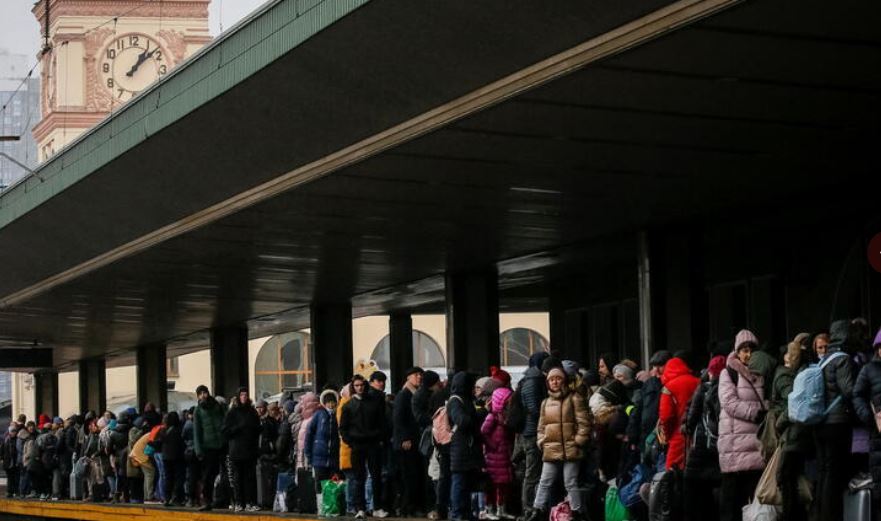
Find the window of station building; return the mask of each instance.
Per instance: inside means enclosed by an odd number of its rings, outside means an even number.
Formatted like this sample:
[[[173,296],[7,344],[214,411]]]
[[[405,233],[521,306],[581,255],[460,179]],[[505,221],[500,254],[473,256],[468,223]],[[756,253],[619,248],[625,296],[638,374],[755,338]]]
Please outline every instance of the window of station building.
[[[412,335],[414,365],[426,368],[437,368],[445,366],[445,358],[444,353],[437,342],[430,335],[418,330],[413,330]],[[390,337],[387,335],[379,341],[372,352],[371,357],[383,371],[390,369]]]
[[[500,334],[500,354],[501,364],[507,366],[523,366],[528,365],[529,357],[536,352],[547,351],[549,344],[546,338],[539,333],[531,329],[525,328],[513,328],[505,331]]]
[[[275,336],[266,341],[258,353],[255,364],[255,390],[258,398],[263,398],[277,394],[286,388],[298,387],[311,382],[310,334],[302,332],[294,332]]]
[[[176,378],[180,377],[179,360],[178,356],[166,359],[167,365],[166,369],[168,378]]]

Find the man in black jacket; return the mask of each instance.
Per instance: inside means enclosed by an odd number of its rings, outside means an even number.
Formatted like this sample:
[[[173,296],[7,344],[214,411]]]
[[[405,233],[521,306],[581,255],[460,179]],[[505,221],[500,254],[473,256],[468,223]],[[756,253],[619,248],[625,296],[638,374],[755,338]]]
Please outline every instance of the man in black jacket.
[[[369,387],[363,376],[357,374],[352,378],[353,396],[342,408],[339,429],[341,438],[351,449],[352,480],[350,486],[354,487],[354,506],[356,513],[355,519],[364,519],[366,515],[366,507],[365,488],[368,470],[372,478],[374,506],[373,517],[385,518],[389,515],[380,504],[382,495],[382,441],[385,437],[386,427],[384,394]]]
[[[406,381],[403,387],[396,397],[394,407],[394,423],[393,444],[396,455],[402,486],[401,517],[417,517],[422,512],[423,504],[424,481],[426,474],[421,456],[418,451],[419,429],[412,408],[412,397],[421,384],[424,371],[418,367],[412,367],[405,372]]]
[[[522,505],[532,505],[534,501],[536,488],[540,478],[542,466],[542,454],[537,445],[537,427],[540,415],[541,404],[546,396],[546,386],[545,375],[541,370],[542,364],[550,355],[546,352],[536,352],[529,359],[529,366],[519,384],[521,402],[526,413],[526,420],[524,429],[518,438],[525,455],[525,465],[524,482],[522,490]]]
[[[249,391],[243,387],[238,390],[235,404],[226,415],[222,428],[222,432],[228,443],[228,452],[227,461],[234,511],[240,512],[246,509],[251,512],[261,510],[256,504],[256,465],[258,454],[258,440],[260,432],[260,421],[256,410],[249,398]]]
[[[651,377],[644,382],[641,388],[633,396],[634,407],[629,418],[626,434],[631,450],[642,451],[646,439],[656,426],[658,419],[660,396],[662,386],[661,377],[665,365],[672,358],[670,353],[665,350],[659,350],[652,355],[649,362]]]

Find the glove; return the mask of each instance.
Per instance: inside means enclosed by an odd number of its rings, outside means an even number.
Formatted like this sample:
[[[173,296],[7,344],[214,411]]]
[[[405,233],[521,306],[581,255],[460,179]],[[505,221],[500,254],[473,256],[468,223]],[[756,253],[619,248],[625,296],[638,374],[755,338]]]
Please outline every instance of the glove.
[[[759,411],[758,412],[755,419],[755,423],[760,425],[764,420],[767,414],[766,410],[763,409]]]

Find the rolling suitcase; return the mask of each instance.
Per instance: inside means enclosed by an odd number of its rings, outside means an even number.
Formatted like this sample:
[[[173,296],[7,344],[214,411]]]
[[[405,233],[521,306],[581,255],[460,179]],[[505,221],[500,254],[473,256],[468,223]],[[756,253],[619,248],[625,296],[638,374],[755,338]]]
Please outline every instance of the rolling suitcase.
[[[867,489],[861,489],[856,491],[847,490],[844,494],[844,521],[871,521],[871,491]]]
[[[315,483],[311,472],[304,469],[297,469],[297,482],[295,507],[297,512],[302,513],[309,513],[316,514],[318,506],[316,498]]]
[[[71,472],[69,476],[69,487],[70,491],[69,494],[71,500],[80,500],[83,498],[84,490],[84,483],[82,478],[78,478],[75,472]]]

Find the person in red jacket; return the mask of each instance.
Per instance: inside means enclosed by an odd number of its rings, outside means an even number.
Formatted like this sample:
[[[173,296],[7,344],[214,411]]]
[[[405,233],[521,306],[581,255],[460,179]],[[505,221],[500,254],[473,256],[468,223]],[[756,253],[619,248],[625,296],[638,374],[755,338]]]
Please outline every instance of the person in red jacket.
[[[677,468],[683,470],[686,457],[686,438],[681,428],[685,418],[689,401],[701,381],[692,372],[684,358],[680,356],[675,356],[666,365],[661,379],[663,386],[661,393],[659,407],[659,419],[660,427],[667,440],[668,445],[666,459],[666,470]]]

